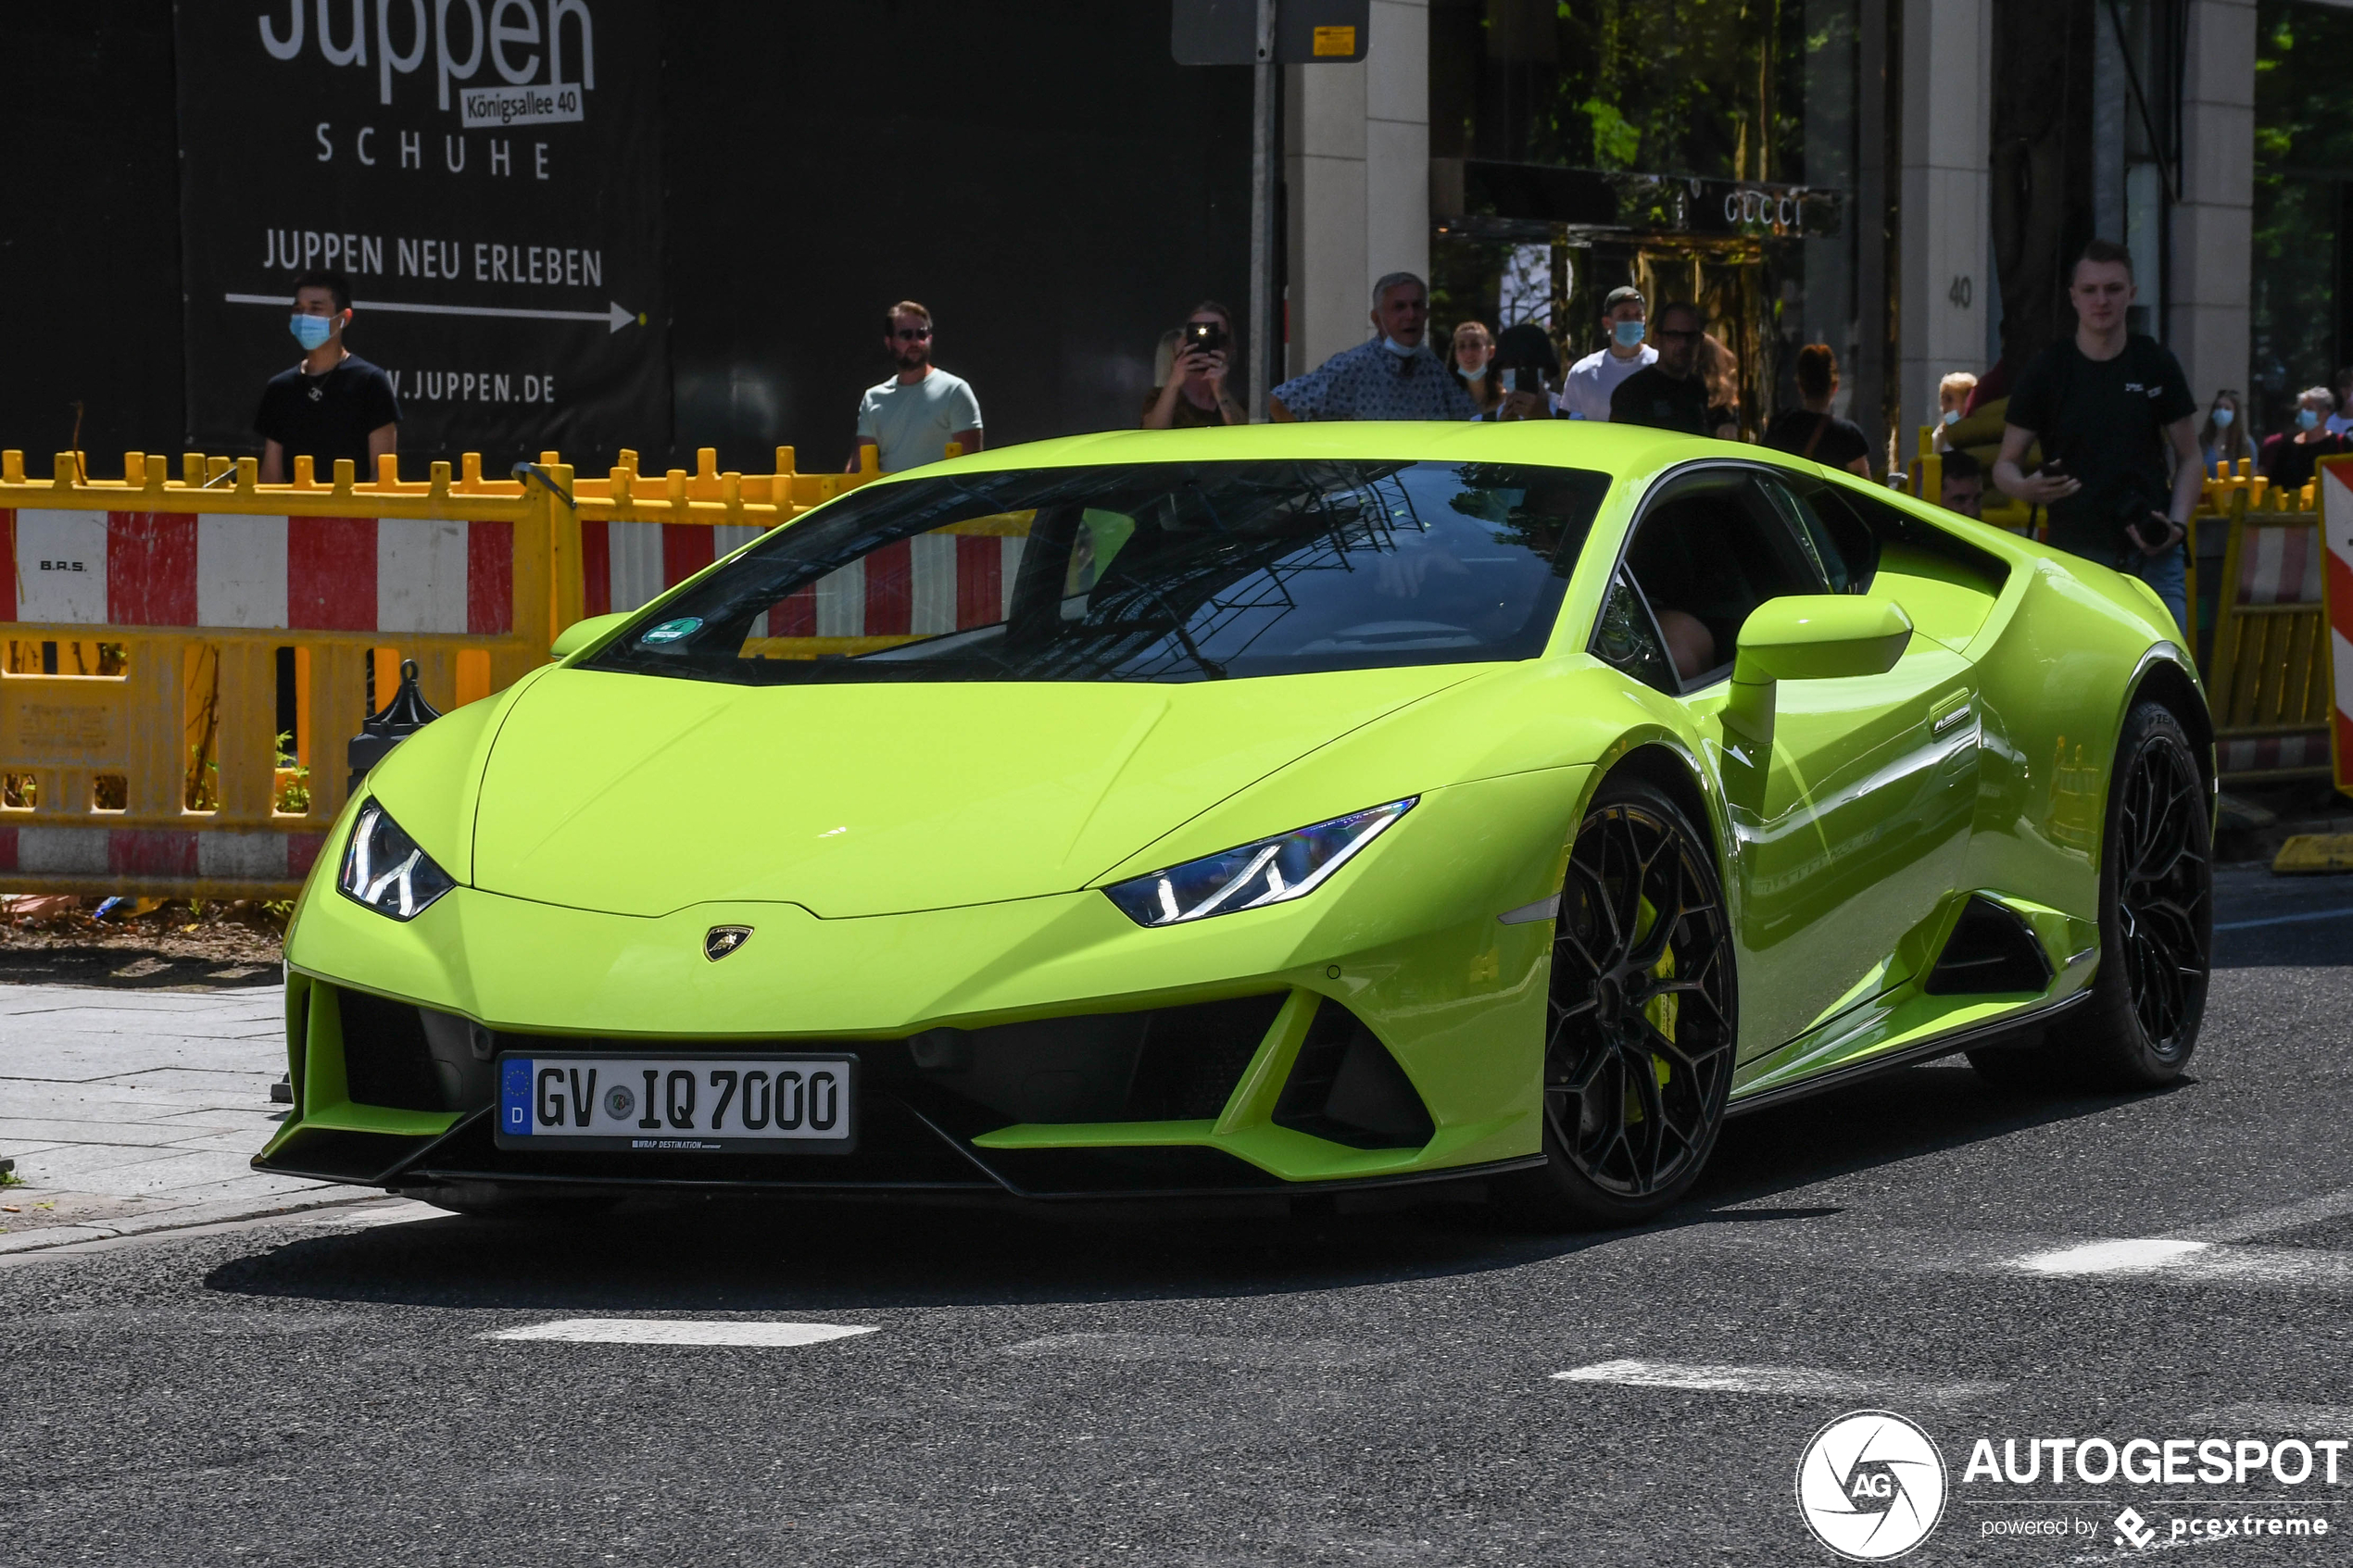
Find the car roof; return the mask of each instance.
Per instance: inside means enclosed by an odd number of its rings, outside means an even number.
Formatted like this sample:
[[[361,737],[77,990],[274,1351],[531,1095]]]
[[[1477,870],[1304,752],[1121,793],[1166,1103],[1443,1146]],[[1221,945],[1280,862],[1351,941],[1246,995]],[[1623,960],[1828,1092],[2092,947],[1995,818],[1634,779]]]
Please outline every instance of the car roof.
[[[1751,445],[1700,438],[1677,433],[1595,421],[1557,420],[1519,421],[1354,421],[1295,422],[1164,431],[1126,430],[1069,436],[1009,445],[889,476],[892,480],[918,475],[1137,463],[1260,460],[1494,461],[1579,468],[1623,475],[1651,472],[1676,461],[1710,458],[1763,460],[1818,473],[1816,466]]]

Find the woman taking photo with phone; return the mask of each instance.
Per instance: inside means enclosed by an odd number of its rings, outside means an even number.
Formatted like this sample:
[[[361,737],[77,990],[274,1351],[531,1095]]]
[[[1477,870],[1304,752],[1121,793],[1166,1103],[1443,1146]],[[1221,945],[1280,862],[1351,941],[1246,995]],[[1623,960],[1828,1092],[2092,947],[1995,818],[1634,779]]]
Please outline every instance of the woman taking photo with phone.
[[[1143,400],[1142,429],[1194,428],[1245,424],[1248,415],[1227,388],[1227,374],[1234,352],[1230,312],[1215,301],[1203,301],[1193,308],[1179,333],[1164,383],[1154,388]]]

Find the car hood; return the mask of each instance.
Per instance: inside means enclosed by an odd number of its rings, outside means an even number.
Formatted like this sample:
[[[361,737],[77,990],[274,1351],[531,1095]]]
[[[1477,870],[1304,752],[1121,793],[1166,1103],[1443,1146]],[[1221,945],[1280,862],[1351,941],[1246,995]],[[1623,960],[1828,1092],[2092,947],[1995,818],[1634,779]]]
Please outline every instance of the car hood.
[[[824,918],[900,913],[1074,891],[1220,801],[1347,732],[1478,674],[1486,666],[1441,665],[1190,684],[1003,683],[747,686],[574,669],[552,670],[516,698],[499,727],[481,779],[471,856],[473,884],[492,892],[573,907],[654,917],[703,901],[771,900],[796,903]]]

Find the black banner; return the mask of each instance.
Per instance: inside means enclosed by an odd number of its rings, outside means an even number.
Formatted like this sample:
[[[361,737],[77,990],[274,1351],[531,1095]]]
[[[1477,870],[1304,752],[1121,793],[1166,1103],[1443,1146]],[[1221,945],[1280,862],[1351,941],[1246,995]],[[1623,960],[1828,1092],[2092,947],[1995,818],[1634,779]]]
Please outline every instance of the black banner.
[[[352,279],[355,313],[346,345],[393,375],[403,413],[399,447],[409,459],[481,449],[497,466],[551,446],[585,462],[627,446],[666,448],[671,421],[656,120],[660,42],[655,0],[182,0],[176,8],[188,400],[192,445],[209,453],[258,451],[252,424],[265,382],[301,358],[288,325],[295,278],[309,267],[337,268]]]

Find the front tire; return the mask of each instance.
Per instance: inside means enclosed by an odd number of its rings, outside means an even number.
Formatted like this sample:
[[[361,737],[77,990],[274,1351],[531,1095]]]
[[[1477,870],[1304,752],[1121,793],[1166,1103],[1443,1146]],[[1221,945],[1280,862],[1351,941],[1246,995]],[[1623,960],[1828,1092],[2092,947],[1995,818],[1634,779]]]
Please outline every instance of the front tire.
[[[1670,797],[1643,780],[1606,779],[1574,839],[1555,926],[1542,1083],[1545,1167],[1524,1173],[1507,1198],[1519,1216],[1548,1228],[1617,1228],[1648,1221],[1678,1200],[1696,1180],[1720,1132],[1732,1075],[1737,1003],[1730,931],[1711,847]]]

